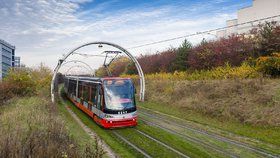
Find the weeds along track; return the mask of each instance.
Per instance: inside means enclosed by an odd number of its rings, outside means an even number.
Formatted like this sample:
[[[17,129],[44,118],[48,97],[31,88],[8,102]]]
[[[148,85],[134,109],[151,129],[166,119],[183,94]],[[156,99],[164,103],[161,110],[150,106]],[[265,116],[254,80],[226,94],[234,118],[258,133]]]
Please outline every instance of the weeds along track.
[[[148,138],[167,148],[172,151],[185,158],[190,158],[190,157],[173,148],[166,144],[162,142],[155,138],[154,138],[151,136],[137,129],[135,129],[136,131],[142,135],[143,135]]]
[[[224,156],[228,157],[237,158],[238,156],[234,154],[229,153],[226,151],[222,149],[215,146],[210,145],[198,139],[185,135],[179,133],[175,131],[162,126],[151,122],[142,118],[140,119],[145,122],[148,125],[156,127],[169,133],[173,134],[182,138],[186,140],[194,143],[198,145],[202,146],[206,148],[217,152]]]
[[[126,139],[125,137],[121,136],[118,132],[114,131],[112,131],[112,133],[127,144],[134,149],[140,153],[145,157],[150,158],[152,158],[147,152],[139,148],[134,144]]]
[[[157,139],[137,129],[132,129],[135,131],[139,134],[145,137],[150,140],[155,142],[165,148],[177,154],[181,157],[187,158],[191,158],[190,157],[177,150],[165,143],[164,143]],[[149,158],[153,157],[149,155],[150,154],[145,151],[146,150],[140,149],[142,147],[138,147],[136,146],[138,145],[134,144],[127,139],[118,132],[116,131],[112,131],[112,133],[120,139],[122,140],[131,147],[140,153],[144,156]]]
[[[188,125],[184,124],[184,125],[178,123],[174,121],[171,121],[173,118],[172,119],[160,116],[158,114],[156,115],[138,110],[138,113],[145,116],[148,118],[156,119],[160,121],[163,121],[179,128],[180,128],[194,132],[208,137],[212,139],[239,147],[248,150],[252,151],[252,152],[262,156],[274,158],[278,158],[280,156],[278,155],[274,155],[267,151],[260,148],[254,147],[250,145],[230,139],[231,138],[224,137],[217,134],[207,132],[200,129],[197,129]],[[142,117],[140,118],[147,124],[153,126],[155,126],[170,133],[172,133],[193,142],[209,148],[214,150],[225,155],[232,157],[240,157],[235,154],[228,151],[218,146],[209,143],[205,143],[205,142],[199,139],[189,136],[191,135],[182,134],[177,131],[176,130],[165,127],[160,124],[150,120],[149,120]]]

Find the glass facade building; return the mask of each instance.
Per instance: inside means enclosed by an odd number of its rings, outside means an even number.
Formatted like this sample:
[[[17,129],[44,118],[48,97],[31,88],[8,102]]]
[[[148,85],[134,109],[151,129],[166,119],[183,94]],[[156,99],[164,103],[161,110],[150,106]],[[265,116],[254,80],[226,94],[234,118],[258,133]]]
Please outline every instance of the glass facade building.
[[[5,41],[0,39],[0,80],[2,80],[2,78],[6,76],[10,68],[15,66],[15,46],[12,45]]]
[[[17,56],[15,56],[14,65],[14,67],[21,67],[20,60],[21,58]]]

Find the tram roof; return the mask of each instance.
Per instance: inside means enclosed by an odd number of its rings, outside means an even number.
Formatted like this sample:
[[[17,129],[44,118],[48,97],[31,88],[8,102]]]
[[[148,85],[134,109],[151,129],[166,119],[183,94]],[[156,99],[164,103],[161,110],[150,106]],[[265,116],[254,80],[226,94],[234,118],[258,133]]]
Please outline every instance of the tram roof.
[[[101,82],[105,80],[116,79],[131,79],[129,78],[115,77],[102,77],[104,78],[98,77],[92,77],[78,76],[67,76],[65,77],[71,79],[75,80],[80,79],[78,80],[85,81],[90,81]]]

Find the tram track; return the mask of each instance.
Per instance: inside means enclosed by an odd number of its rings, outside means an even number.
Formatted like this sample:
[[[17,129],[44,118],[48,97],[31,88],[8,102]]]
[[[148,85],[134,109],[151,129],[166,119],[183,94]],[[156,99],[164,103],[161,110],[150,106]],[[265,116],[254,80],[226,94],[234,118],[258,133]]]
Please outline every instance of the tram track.
[[[137,129],[132,129],[135,131],[141,135],[142,135],[150,140],[151,140],[162,146],[171,151],[177,154],[181,157],[186,158],[190,158],[189,156],[179,151],[165,143],[157,139],[146,133],[142,131]],[[136,144],[134,144],[117,132],[116,131],[112,131],[113,134],[123,141],[128,145],[140,153],[144,156],[149,158],[151,157],[153,156],[151,156],[145,151],[139,147],[138,148]]]
[[[170,146],[165,143],[164,143],[153,137],[137,129],[135,129],[137,132],[146,137],[149,138],[149,139],[154,141],[170,150],[185,158],[190,158],[190,157],[177,150]]]
[[[171,124],[178,127],[197,133],[201,134],[216,140],[234,145],[251,151],[259,154],[266,157],[274,158],[278,158],[279,156],[280,155],[275,155],[268,152],[264,150],[259,148],[253,147],[250,145],[244,143],[238,142],[235,140],[230,139],[216,134],[207,132],[199,129],[195,129],[195,128],[184,124],[184,125],[177,123],[176,123],[173,121],[168,120],[165,118],[157,115],[153,115],[139,110],[138,113],[147,117],[163,121]],[[210,146],[212,145],[207,145],[207,143],[203,142],[201,142],[201,140],[185,135],[182,134],[174,130],[164,127],[161,125],[154,122],[150,122],[150,120],[148,120],[141,118],[146,124],[153,126],[155,126],[168,132],[171,133],[175,134],[182,137],[187,137],[188,140],[196,142],[204,146],[208,146],[210,148],[214,149],[214,150],[229,156],[232,157],[238,157],[237,155],[233,154],[229,154],[229,152],[223,150],[216,147]]]
[[[132,142],[121,134],[121,130],[127,130],[125,129],[120,129],[120,132],[119,130],[115,130],[107,131],[110,133],[120,140],[122,140],[125,144],[129,146],[134,150],[144,157],[150,158],[154,157],[149,154],[149,153],[139,146]],[[138,134],[139,132],[139,136],[136,135],[136,137],[139,137],[140,135],[144,136],[150,140],[155,142],[159,144],[163,147],[185,158],[189,158],[190,157],[186,155],[168,145],[145,133],[137,129],[133,128],[132,130],[137,132]],[[88,134],[91,137],[98,137],[97,134],[92,131],[88,126],[81,122],[80,118],[72,111],[70,107],[65,106],[65,107],[68,112],[79,124]],[[109,157],[117,157],[117,156],[109,147],[109,146],[99,138],[98,140],[100,141],[108,156]],[[63,98],[60,95],[60,98],[63,102],[63,104],[66,104]]]
[[[170,124],[174,124],[178,127],[183,128],[196,133],[210,137],[217,140],[235,145],[256,152],[263,156],[275,158],[279,156],[277,156],[255,148],[248,146],[251,148],[246,148],[246,144],[241,143],[219,135],[213,133],[209,133],[203,130],[194,128],[194,127],[179,123],[179,122],[176,123],[172,121],[165,116],[158,115],[154,115],[153,112],[143,112],[143,110],[138,110],[141,120],[146,124],[152,127],[156,127],[173,135],[182,138],[188,142],[191,142],[199,146],[204,147],[209,151],[213,151],[226,157],[241,157],[238,154],[230,152],[218,145],[209,143],[198,137],[192,136],[185,133],[181,133],[173,129],[166,127],[161,124],[146,118],[151,118],[159,120]],[[169,153],[175,154],[181,157],[189,158],[189,156],[179,151],[167,143],[162,141],[165,139],[155,138],[158,136],[151,135],[142,129],[146,129],[138,127],[131,129],[132,130],[125,133],[126,129],[114,130],[110,131],[110,133],[120,140],[122,140],[126,145],[131,147],[132,151],[136,151],[141,155],[148,158],[158,155],[144,145],[139,144],[139,139],[144,138],[150,142],[155,142],[151,144],[158,144],[159,146],[157,149],[163,150],[163,148],[168,150]],[[130,137],[122,136],[128,134],[133,134],[138,138],[138,142],[133,139],[131,141]],[[107,150],[110,156],[108,157],[113,157],[113,151],[111,151],[112,154]],[[93,136],[93,133],[88,135]],[[147,116],[144,118],[141,116]]]
[[[148,158],[152,158],[147,152],[141,149],[131,142],[124,137],[120,135],[120,134],[115,131],[112,131],[113,134],[123,141],[128,145],[134,149],[135,150],[142,154],[144,157]]]
[[[227,152],[222,149],[216,147],[208,144],[198,139],[185,135],[182,134],[177,132],[177,131],[172,130],[157,124],[149,122],[149,121],[142,118],[141,119],[142,121],[148,125],[155,127],[156,127],[169,133],[177,136],[184,139],[184,140],[192,142],[198,145],[202,146],[206,148],[214,151],[223,155],[224,156],[235,158],[239,157],[237,156],[239,155],[232,154]]]

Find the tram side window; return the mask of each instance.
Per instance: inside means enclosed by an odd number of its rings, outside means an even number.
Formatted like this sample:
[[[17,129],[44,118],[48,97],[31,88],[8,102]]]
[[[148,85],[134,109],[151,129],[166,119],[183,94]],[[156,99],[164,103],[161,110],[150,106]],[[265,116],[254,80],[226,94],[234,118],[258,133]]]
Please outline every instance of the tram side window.
[[[98,105],[97,104],[97,98],[96,100],[97,96],[97,85],[96,84],[92,84],[91,87],[91,99],[94,106]]]
[[[97,109],[101,110],[103,105],[103,97],[102,93],[103,95],[103,91],[101,87],[101,86],[96,87],[98,88],[97,99]]]
[[[83,96],[82,94],[84,101],[89,101],[89,87],[86,85],[84,85],[83,88]]]
[[[79,82],[78,91],[78,98],[82,98],[82,91],[83,89],[82,88],[82,84],[83,83]]]
[[[71,93],[72,94],[76,96],[76,90],[77,82],[75,80],[72,84]]]
[[[76,90],[76,81],[72,80],[70,80],[69,83],[68,92],[71,94],[76,95],[76,92],[75,94]]]

